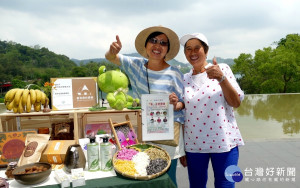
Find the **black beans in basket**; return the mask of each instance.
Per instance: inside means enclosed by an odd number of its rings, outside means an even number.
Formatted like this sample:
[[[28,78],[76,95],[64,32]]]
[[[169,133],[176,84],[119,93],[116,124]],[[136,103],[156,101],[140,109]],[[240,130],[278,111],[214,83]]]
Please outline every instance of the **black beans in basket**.
[[[167,160],[161,159],[162,158],[157,158],[159,159],[150,160],[150,162],[146,169],[147,171],[147,175],[150,175],[158,173],[162,171],[166,168],[168,164]]]

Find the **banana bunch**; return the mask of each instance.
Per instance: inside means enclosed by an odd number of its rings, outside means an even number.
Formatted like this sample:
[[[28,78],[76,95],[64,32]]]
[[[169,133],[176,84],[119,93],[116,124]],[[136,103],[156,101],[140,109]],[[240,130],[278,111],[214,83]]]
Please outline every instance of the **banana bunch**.
[[[49,100],[45,93],[38,89],[25,89],[16,88],[9,90],[6,94],[4,100],[7,110],[13,110],[14,113],[21,113],[25,112],[29,113],[31,110],[33,105],[34,111],[39,112],[41,109],[41,105],[44,105],[44,108],[46,108]]]

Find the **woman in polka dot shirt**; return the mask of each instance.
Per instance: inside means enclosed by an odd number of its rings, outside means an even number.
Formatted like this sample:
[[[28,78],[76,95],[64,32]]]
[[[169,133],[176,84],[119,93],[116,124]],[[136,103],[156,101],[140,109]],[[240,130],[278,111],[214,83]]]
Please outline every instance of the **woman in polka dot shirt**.
[[[184,52],[187,59],[193,68],[190,72],[184,75],[184,84],[185,88],[184,95],[184,104],[178,105],[185,108],[185,117],[184,136],[186,156],[181,158],[181,163],[188,168],[190,187],[198,187],[196,188],[206,187],[207,179],[207,172],[209,160],[211,160],[215,178],[215,187],[234,187],[234,182],[228,181],[224,174],[226,168],[231,165],[237,165],[239,155],[238,146],[245,145],[235,119],[233,108],[238,108],[244,97],[244,93],[239,86],[230,68],[227,64],[217,64],[215,57],[212,64],[206,61],[209,47],[207,39],[203,34],[199,33],[185,35],[179,41],[184,47]],[[175,94],[169,97],[176,102],[177,98]]]

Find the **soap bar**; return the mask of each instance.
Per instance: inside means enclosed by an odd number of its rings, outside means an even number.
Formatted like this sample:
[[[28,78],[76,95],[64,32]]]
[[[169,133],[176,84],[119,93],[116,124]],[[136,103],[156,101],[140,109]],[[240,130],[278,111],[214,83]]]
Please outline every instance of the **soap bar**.
[[[59,170],[55,170],[55,179],[61,184],[61,188],[70,187],[70,180],[68,176],[62,169],[57,169]]]
[[[75,187],[82,186],[86,185],[85,180],[84,171],[83,173],[83,168],[78,168],[74,169],[71,169],[71,175],[72,183],[72,187]]]

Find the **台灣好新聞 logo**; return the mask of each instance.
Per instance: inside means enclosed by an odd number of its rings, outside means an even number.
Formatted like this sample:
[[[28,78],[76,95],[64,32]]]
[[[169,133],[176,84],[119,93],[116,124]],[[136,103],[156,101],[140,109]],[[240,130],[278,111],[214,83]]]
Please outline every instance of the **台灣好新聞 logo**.
[[[233,182],[238,182],[242,181],[243,177],[243,175],[239,167],[235,165],[230,165],[232,166],[228,166],[225,170],[225,176],[228,181]]]

